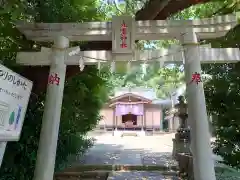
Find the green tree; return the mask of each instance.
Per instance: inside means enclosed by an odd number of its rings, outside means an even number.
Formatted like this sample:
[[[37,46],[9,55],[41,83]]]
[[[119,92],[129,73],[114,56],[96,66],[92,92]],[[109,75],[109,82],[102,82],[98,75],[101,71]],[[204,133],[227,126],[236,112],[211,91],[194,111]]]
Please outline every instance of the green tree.
[[[71,155],[76,156],[84,152],[84,150],[90,146],[92,142],[90,139],[85,139],[84,135],[95,126],[100,117],[98,112],[108,96],[107,92],[111,89],[107,81],[109,73],[100,73],[94,66],[90,67],[86,66],[83,72],[79,72],[77,76],[71,78],[66,80],[62,110],[60,130],[57,153],[56,164],[56,170],[63,168],[70,163]],[[0,10],[0,33],[2,38],[0,40],[1,46],[0,59],[5,65],[14,70],[21,73],[23,67],[16,66],[15,61],[16,52],[21,51],[37,51],[42,45],[49,46],[49,43],[38,43],[26,40],[24,36],[15,28],[14,21],[21,20],[44,22],[76,22],[98,20],[104,17],[102,13],[98,11],[98,6],[97,2],[92,0],[76,1],[68,1],[64,0],[56,1],[51,0],[43,1],[13,1],[5,2]],[[29,180],[33,178],[33,174],[38,146],[41,122],[44,106],[45,92],[37,94],[32,94],[30,99],[21,137],[19,142],[12,142],[8,143],[2,166],[0,170],[0,179],[25,180]],[[42,82],[33,82],[37,84]],[[79,42],[74,43],[79,45]]]
[[[180,67],[175,65],[176,66],[168,67],[167,66],[160,69],[158,71],[153,77],[148,80],[148,83],[150,87],[154,87],[156,90],[158,97],[163,98],[170,98],[171,94],[175,92],[177,88],[179,88],[184,82],[184,74]]]
[[[214,144],[214,150],[217,154],[222,156],[226,164],[239,168],[240,168],[240,146],[239,142],[240,134],[240,124],[239,117],[240,109],[239,111],[240,103],[240,95],[239,91],[240,79],[240,75],[239,71],[240,69],[240,65],[238,62],[237,64],[219,65],[215,65],[211,70],[212,79],[205,83],[205,91],[207,106],[208,111],[213,115],[218,117],[213,119],[213,125],[216,136],[216,140]]]
[[[240,124],[238,116],[239,112],[240,105],[239,101],[240,97],[239,91],[240,63],[234,64],[221,64],[207,65],[203,66],[203,71],[211,74],[211,79],[205,83],[205,92],[208,112],[218,118],[213,118],[213,125],[216,136],[216,140],[214,144],[214,152],[219,155],[223,157],[225,163],[236,168],[240,168],[240,146],[238,138],[240,137]],[[239,42],[240,38],[239,34],[240,30],[239,26],[238,26],[228,33],[226,37],[211,41],[212,47],[229,47],[238,48],[240,47]]]
[[[180,86],[184,83],[184,74],[180,66],[175,66],[177,65],[170,67],[166,66],[161,68],[159,63],[157,61],[156,63],[150,64],[146,66],[145,73],[143,66],[136,66],[132,68],[130,72],[126,72],[126,74],[115,74],[113,77],[113,81],[114,83],[119,85],[116,87],[146,87],[155,89],[156,93],[159,98],[169,98],[174,91]],[[118,80],[121,79],[120,81]]]

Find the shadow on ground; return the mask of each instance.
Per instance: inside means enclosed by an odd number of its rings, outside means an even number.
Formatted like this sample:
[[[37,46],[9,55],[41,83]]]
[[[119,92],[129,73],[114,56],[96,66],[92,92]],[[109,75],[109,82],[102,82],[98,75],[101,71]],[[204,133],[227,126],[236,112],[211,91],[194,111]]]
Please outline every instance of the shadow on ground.
[[[97,137],[93,147],[86,152],[84,156],[75,158],[71,160],[71,166],[64,172],[75,172],[81,170],[85,172],[90,171],[101,171],[105,170],[108,174],[108,180],[135,180],[139,179],[144,180],[164,180],[177,179],[176,172],[177,162],[172,158],[171,147],[164,145],[165,141],[160,140],[156,137],[148,139],[149,138],[134,137],[114,138],[105,134],[103,137]]]
[[[169,166],[176,165],[176,161],[172,159],[172,153],[170,152],[155,152],[150,149],[139,149],[141,148],[131,149],[126,148],[122,145],[110,144],[102,144],[96,143],[94,147],[90,148],[89,151],[87,151],[83,157],[76,159],[76,161],[72,164],[97,165],[163,165],[168,167]]]

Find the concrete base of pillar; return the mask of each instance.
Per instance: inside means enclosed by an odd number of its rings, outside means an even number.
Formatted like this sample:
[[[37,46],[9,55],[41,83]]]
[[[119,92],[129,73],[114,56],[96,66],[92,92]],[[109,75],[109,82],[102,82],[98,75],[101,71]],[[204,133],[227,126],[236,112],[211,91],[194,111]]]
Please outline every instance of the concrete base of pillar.
[[[180,177],[185,178],[189,180],[194,180],[193,164],[193,160],[192,156],[187,154],[181,153],[180,153],[178,157],[179,161],[178,159],[179,169],[179,173]]]

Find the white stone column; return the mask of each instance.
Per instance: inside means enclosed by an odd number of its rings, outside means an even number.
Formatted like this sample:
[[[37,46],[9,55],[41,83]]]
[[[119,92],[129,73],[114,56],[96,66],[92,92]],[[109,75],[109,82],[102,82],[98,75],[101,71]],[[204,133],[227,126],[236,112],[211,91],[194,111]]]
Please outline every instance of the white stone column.
[[[143,115],[139,116],[141,117],[141,129],[143,132],[144,128],[144,116]]]
[[[1,166],[4,156],[6,148],[7,142],[0,142],[0,169],[1,167]]]
[[[173,131],[173,117],[171,118],[169,118],[168,123],[169,131]]]
[[[54,172],[56,152],[58,137],[59,128],[61,112],[62,103],[64,87],[65,78],[66,70],[66,66],[64,60],[67,55],[65,50],[69,47],[69,40],[62,36],[58,36],[54,42],[54,46],[52,49],[52,63],[50,69],[49,78],[46,96],[45,105],[42,123],[42,127],[41,132],[39,145],[36,166],[34,176],[34,180],[52,180]],[[55,78],[59,77],[60,79]],[[59,83],[57,82],[59,79]]]
[[[216,180],[214,168],[214,162],[212,156],[212,151],[210,143],[210,134],[208,130],[209,129],[208,124],[204,91],[202,82],[197,83],[193,81],[191,84],[192,78],[192,74],[196,73],[201,73],[200,55],[196,33],[193,30],[193,28],[186,30],[185,34],[183,34],[181,38],[184,50],[185,64],[186,88],[187,97],[188,103],[188,110],[189,118],[191,129],[191,137],[193,158],[194,170],[194,180]]]
[[[163,131],[163,119],[164,121],[163,112],[163,107],[161,105],[160,116],[160,131]]]
[[[116,112],[116,106],[113,110],[113,114],[112,127],[112,128],[110,129],[115,130],[115,126]]]
[[[118,120],[119,116],[116,116],[115,121],[115,129],[117,132],[118,128]]]

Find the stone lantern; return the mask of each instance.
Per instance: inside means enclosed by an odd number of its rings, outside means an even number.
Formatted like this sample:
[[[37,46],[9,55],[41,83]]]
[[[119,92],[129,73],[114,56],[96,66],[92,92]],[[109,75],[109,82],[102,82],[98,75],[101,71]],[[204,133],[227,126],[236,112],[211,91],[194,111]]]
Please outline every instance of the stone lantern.
[[[179,119],[179,126],[175,135],[175,137],[173,140],[173,157],[177,159],[177,155],[180,153],[190,153],[190,130],[187,126],[187,120],[188,116],[187,109],[187,104],[186,104],[183,96],[179,96],[178,99],[178,104],[175,105],[176,110],[175,117],[176,115]]]

